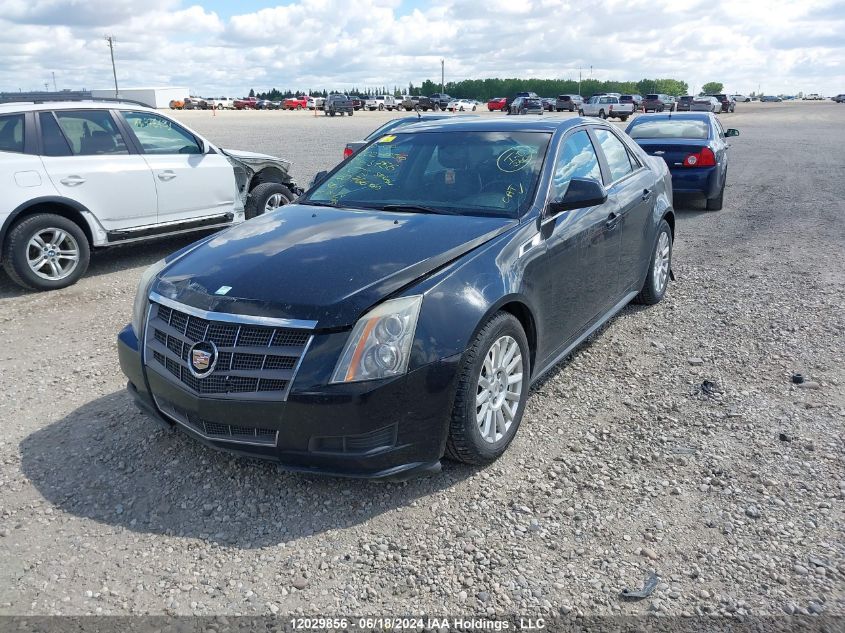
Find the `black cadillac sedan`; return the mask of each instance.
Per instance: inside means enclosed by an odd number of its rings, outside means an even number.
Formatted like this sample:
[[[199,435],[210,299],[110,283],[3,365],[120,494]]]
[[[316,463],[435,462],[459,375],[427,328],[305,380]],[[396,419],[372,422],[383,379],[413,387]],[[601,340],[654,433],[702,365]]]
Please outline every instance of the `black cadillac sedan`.
[[[501,456],[517,433],[531,385],[631,300],[652,305],[663,298],[670,275],[675,222],[669,173],[663,160],[650,157],[626,136],[604,122],[581,119],[529,120],[523,119],[439,121],[411,125],[379,137],[322,178],[296,202],[191,245],[149,268],[140,281],[132,322],[118,336],[120,362],[135,401],[153,417],[214,447],[277,460],[289,469],[364,477],[398,477],[438,468],[442,456],[483,465]]]

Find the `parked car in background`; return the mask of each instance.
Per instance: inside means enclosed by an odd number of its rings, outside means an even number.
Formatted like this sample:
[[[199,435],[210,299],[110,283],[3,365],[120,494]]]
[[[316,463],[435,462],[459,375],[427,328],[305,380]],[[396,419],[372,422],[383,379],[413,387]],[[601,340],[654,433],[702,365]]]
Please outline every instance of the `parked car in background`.
[[[169,102],[170,109],[179,110],[183,109],[185,100],[183,99],[174,99]]]
[[[283,110],[302,110],[308,107],[308,96],[304,95],[299,96],[294,96],[285,98],[282,103]]]
[[[277,110],[281,108],[281,101],[274,101],[267,99],[259,99],[256,103],[255,109],[260,110]]]
[[[386,110],[391,111],[397,108],[397,103],[394,97],[390,95],[378,95],[368,98],[365,103],[365,106],[368,110],[373,111],[377,110],[381,111]]]
[[[550,112],[556,112],[556,98],[545,97],[540,99],[543,104],[544,110]]]
[[[736,102],[744,103],[745,102],[750,102],[752,101],[751,97],[739,94],[730,95],[730,97]]]
[[[766,96],[762,96],[760,99],[761,102],[765,102],[770,103],[776,102],[778,103],[782,102],[782,98],[777,96],[772,95],[768,95]]]
[[[410,111],[418,109],[424,112],[431,111],[435,111],[439,109],[439,107],[430,97],[424,96],[415,96],[410,97],[410,101],[406,100],[402,102],[402,106],[406,111]],[[410,103],[411,107],[407,108]]]
[[[690,111],[692,102],[695,97],[688,95],[678,97],[676,104],[676,110],[680,112],[681,111]]]
[[[221,97],[219,98],[211,98],[207,100],[209,107],[219,110],[226,109],[234,109],[234,99],[226,97]]]
[[[583,98],[579,95],[558,95],[556,99],[556,111],[560,112],[565,111],[574,112],[578,111],[583,103]]]
[[[478,104],[475,100],[467,99],[457,99],[459,100],[454,100],[446,107],[450,111],[456,112],[473,111],[477,111]]]
[[[728,168],[728,143],[725,139],[739,135],[739,131],[731,128],[725,130],[718,118],[709,112],[701,113],[654,114],[636,117],[625,131],[649,154],[662,158],[666,163],[672,176],[672,188],[675,194],[695,194],[705,197],[707,210],[720,210],[723,206],[723,200]]]
[[[802,98],[802,100],[823,100],[824,98],[819,95],[820,94],[814,93],[809,93]]]
[[[636,94],[632,95],[622,95],[619,97],[620,103],[633,103],[634,106],[633,111],[636,112],[640,110],[642,101],[643,99],[641,95]]]
[[[612,125],[573,119],[518,123],[489,117],[460,122],[431,122],[408,127],[368,147],[323,176],[283,219],[269,214],[175,255],[145,275],[136,295],[136,318],[118,334],[117,350],[129,393],[146,414],[208,445],[248,456],[270,458],[290,469],[369,478],[407,476],[438,470],[443,457],[479,466],[492,463],[506,451],[517,433],[532,386],[631,301],[650,305],[662,301],[670,281],[675,220],[669,174],[664,162],[650,157]],[[183,444],[156,437],[167,460],[178,460]],[[525,439],[536,452],[545,450],[541,436]],[[373,163],[384,164],[392,185],[374,172]],[[652,315],[671,328],[670,309]],[[225,298],[214,294],[221,286],[232,290]]]
[[[671,112],[675,110],[675,98],[665,94],[646,94],[642,100],[641,105],[643,112],[662,112],[667,110]]]
[[[541,98],[537,97],[518,97],[510,104],[508,113],[512,115],[516,115],[537,114],[542,115],[544,112],[544,106]]]
[[[539,98],[537,94],[533,92],[527,91],[522,92],[518,92],[513,96],[508,98],[506,102],[506,107],[510,112],[510,106],[516,99],[521,98]]]
[[[188,110],[205,110],[209,108],[208,102],[204,99],[199,97],[189,97],[184,100],[183,109]]]
[[[435,93],[430,96],[431,101],[437,105],[440,110],[446,110],[448,105],[453,99],[451,96],[445,93]]]
[[[364,96],[358,95],[350,95],[350,99],[352,103],[354,110],[360,110],[364,108],[365,100]]]
[[[257,100],[255,97],[246,97],[248,98],[236,99],[233,103],[234,108],[238,110],[254,109],[256,108]]]
[[[603,119],[612,118],[617,118],[624,122],[630,116],[634,114],[634,105],[632,102],[622,103],[619,97],[607,95],[601,96],[593,96],[587,102],[582,104],[579,112],[579,116],[596,117]]]
[[[491,98],[487,103],[487,107],[489,111],[502,111],[506,109],[507,98],[503,97]]]
[[[734,99],[728,95],[724,94],[712,94],[711,96],[718,100],[720,104],[720,112],[733,113],[735,110],[736,103]]]
[[[351,100],[347,95],[341,94],[330,94],[325,100],[323,107],[324,113],[325,115],[332,116],[348,114],[351,117],[354,113],[354,108]]]
[[[307,98],[307,105],[306,107],[310,110],[319,110],[323,108],[325,102],[325,98],[321,96],[312,96]]]
[[[229,226],[291,201],[301,192],[289,174],[290,162],[266,155],[222,149],[170,117],[140,105],[115,101],[51,102],[0,104],[0,182],[5,183],[0,211],[0,258],[12,280],[24,287],[40,290],[60,289],[76,282],[87,270],[92,249],[150,238]]]
[[[693,98],[689,111],[696,112],[710,112],[714,113],[721,112],[722,107],[722,103],[714,97],[706,95],[700,95]]]
[[[363,139],[359,141],[349,142],[346,145],[343,154],[343,159],[347,159],[370,142],[385,135],[389,132],[405,126],[420,122],[431,121],[446,119],[456,120],[461,117],[453,117],[449,115],[441,114],[426,114],[424,115],[410,116],[393,119],[378,127]],[[461,116],[474,117],[477,115],[462,115]]]
[[[834,101],[834,102],[839,103],[845,103],[845,93],[834,96],[830,99]]]

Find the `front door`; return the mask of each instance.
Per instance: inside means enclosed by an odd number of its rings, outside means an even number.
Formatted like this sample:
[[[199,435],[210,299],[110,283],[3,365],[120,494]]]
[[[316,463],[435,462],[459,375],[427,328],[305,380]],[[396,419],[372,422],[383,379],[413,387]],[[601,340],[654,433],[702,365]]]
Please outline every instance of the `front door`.
[[[540,279],[544,328],[542,332],[541,349],[548,350],[549,357],[578,335],[611,304],[618,287],[619,267],[619,234],[612,220],[618,207],[612,197],[605,204],[562,212],[558,216],[542,220],[541,236],[545,239],[547,261]],[[602,176],[598,156],[590,137],[584,129],[571,134],[562,144],[557,154],[549,201],[562,199],[572,178],[589,178],[602,182]]]
[[[203,153],[202,143],[192,134],[170,119],[153,113],[138,111],[127,111],[121,113],[142,149],[144,158],[152,171],[158,195],[158,223],[172,222],[225,214],[233,210],[236,188],[233,168],[225,156],[217,152]]]
[[[131,153],[109,110],[61,110],[39,113],[42,142],[42,162],[58,193],[79,203],[92,212],[106,231],[138,227],[155,223],[157,216],[156,189],[152,173],[142,156]]]

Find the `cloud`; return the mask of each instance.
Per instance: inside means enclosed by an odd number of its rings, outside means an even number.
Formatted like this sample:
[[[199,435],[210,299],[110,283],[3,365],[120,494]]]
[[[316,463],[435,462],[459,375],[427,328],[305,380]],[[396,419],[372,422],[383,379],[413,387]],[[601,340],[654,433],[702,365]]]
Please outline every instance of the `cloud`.
[[[747,92],[762,84],[767,92],[841,92],[845,84],[841,34],[845,28],[845,4],[840,0],[745,0],[608,0],[599,4],[559,0],[433,0],[410,3],[400,0],[294,0],[279,6],[222,16],[192,0],[0,0],[0,60],[0,90],[40,88],[54,70],[61,88],[108,87],[112,74],[104,34],[117,35],[116,60],[121,85],[182,85],[199,95],[244,94],[249,90],[402,86],[440,77],[440,59],[446,59],[446,81],[468,78],[519,77],[572,78],[592,72],[593,78],[638,80],[645,77],[673,77],[687,81],[693,89],[710,80],[722,81],[728,90]]]

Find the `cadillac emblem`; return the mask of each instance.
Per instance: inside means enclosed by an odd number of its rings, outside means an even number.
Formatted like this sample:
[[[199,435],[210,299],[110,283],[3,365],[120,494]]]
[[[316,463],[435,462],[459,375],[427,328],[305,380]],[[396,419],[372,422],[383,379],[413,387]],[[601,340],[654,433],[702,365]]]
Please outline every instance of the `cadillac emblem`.
[[[192,375],[197,378],[203,378],[212,373],[215,368],[218,358],[218,351],[214,343],[207,341],[201,341],[194,344],[189,350],[188,365],[189,370]]]

